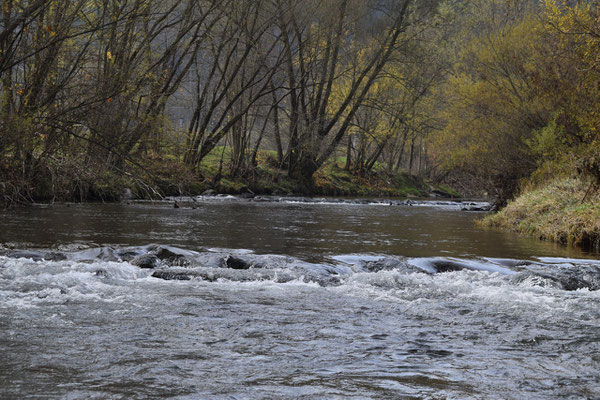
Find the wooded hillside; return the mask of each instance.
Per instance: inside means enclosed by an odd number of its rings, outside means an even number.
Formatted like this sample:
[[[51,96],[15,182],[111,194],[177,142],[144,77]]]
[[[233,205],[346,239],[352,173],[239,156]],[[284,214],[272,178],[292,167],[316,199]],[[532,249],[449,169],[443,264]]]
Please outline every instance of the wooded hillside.
[[[118,188],[135,185],[140,195],[160,194],[162,181],[182,192],[193,192],[227,179],[251,183],[268,174],[272,183],[284,176],[294,182],[295,188],[309,193],[320,173],[334,167],[367,182],[373,175],[390,180],[402,172],[421,176],[433,183],[458,182],[478,193],[485,192],[505,202],[525,183],[543,182],[555,174],[578,174],[596,187],[600,182],[599,116],[600,76],[600,1],[426,0],[251,0],[5,0],[0,15],[0,192],[8,203],[56,199],[66,200],[118,196]]]

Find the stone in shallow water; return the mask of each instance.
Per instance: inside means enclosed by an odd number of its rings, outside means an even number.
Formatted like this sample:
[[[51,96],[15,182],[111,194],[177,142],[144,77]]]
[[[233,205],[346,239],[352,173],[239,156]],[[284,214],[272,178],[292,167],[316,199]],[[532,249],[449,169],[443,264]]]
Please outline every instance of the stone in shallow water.
[[[175,272],[162,270],[157,271],[153,272],[152,277],[159,278],[165,280],[191,280],[191,277],[187,274],[179,272]]]
[[[67,257],[64,253],[58,252],[49,252],[44,254],[44,259],[48,261],[62,261],[67,259]]]
[[[436,269],[438,273],[451,272],[459,271],[468,268],[464,264],[451,260],[443,259],[439,259],[441,260],[436,260],[432,261],[432,263]]]
[[[26,258],[31,259],[35,261],[42,261],[44,258],[44,254],[41,252],[26,250],[15,250],[13,251],[9,251],[6,255],[7,257],[12,258]]]
[[[546,286],[558,288],[568,291],[573,291],[583,289],[587,289],[591,291],[600,290],[600,266],[596,265],[585,264],[571,265],[573,264],[551,265],[547,265],[534,263],[525,267],[527,271],[521,272],[517,278],[517,283],[525,282],[534,286]]]
[[[133,265],[137,266],[141,268],[150,269],[154,269],[158,267],[159,265],[159,260],[156,256],[149,254],[146,254],[135,257],[130,263]]]
[[[227,255],[223,260],[223,267],[226,268],[234,269],[239,270],[243,270],[250,269],[253,265],[252,263],[237,257],[231,255]]]
[[[407,273],[424,272],[424,271],[416,267],[409,265],[406,258],[401,258],[388,257],[377,260],[368,261],[364,264],[364,268],[369,272],[390,271],[395,270]]]
[[[102,248],[101,248],[97,257],[99,259],[105,261],[119,261],[119,258],[114,249],[110,247],[104,247]]]
[[[182,254],[178,254],[164,247],[159,247],[151,252],[158,258],[168,265],[173,266],[186,266],[190,265],[190,261]]]

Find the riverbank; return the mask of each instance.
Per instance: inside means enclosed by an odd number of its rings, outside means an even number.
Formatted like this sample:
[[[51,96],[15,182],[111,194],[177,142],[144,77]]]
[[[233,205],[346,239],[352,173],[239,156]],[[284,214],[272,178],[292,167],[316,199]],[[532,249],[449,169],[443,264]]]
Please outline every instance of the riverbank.
[[[145,200],[158,199],[170,196],[198,196],[204,194],[253,195],[384,197],[394,198],[427,197],[457,198],[462,196],[457,191],[445,186],[434,185],[417,176],[403,172],[389,173],[380,168],[374,168],[372,172],[360,175],[344,169],[344,159],[332,160],[316,173],[312,185],[308,187],[289,177],[286,170],[276,163],[273,152],[265,151],[259,152],[256,165],[239,170],[231,170],[229,147],[219,147],[204,159],[197,171],[191,170],[176,157],[147,157],[135,164],[129,164],[121,170],[99,170],[57,169],[46,175],[39,173],[32,182],[19,182],[11,179],[9,174],[0,174],[0,198],[8,204],[65,201],[70,202],[99,201],[108,202],[135,199]]]
[[[479,225],[497,227],[502,229],[561,243],[599,249],[600,245],[600,195],[597,189],[591,188],[590,183],[580,178],[558,178],[543,186],[527,190],[496,214],[490,215],[479,221]]]

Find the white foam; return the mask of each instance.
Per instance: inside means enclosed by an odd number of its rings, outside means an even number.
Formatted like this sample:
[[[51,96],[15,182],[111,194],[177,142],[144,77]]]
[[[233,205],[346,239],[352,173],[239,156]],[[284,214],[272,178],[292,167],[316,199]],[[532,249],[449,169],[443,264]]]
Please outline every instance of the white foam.
[[[544,263],[553,264],[587,264],[600,265],[600,260],[596,259],[575,259],[571,258],[551,257],[533,257]]]
[[[62,303],[75,300],[99,300],[114,301],[127,294],[126,287],[136,280],[147,278],[151,271],[141,269],[125,262],[109,262],[105,261],[81,262],[75,260],[53,261],[33,261],[29,259],[14,259],[0,256],[0,302],[22,307],[32,306],[42,303]]]

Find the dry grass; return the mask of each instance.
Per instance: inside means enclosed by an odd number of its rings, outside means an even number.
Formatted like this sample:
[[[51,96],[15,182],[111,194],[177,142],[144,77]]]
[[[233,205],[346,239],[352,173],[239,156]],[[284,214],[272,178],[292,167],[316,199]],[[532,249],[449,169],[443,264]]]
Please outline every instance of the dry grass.
[[[537,237],[543,240],[549,240],[567,244],[588,246],[600,249],[600,200],[598,188],[594,188],[587,193],[590,188],[589,182],[578,178],[559,178],[541,187],[528,190],[509,204],[498,213],[488,216],[479,222],[482,226],[493,226]]]

